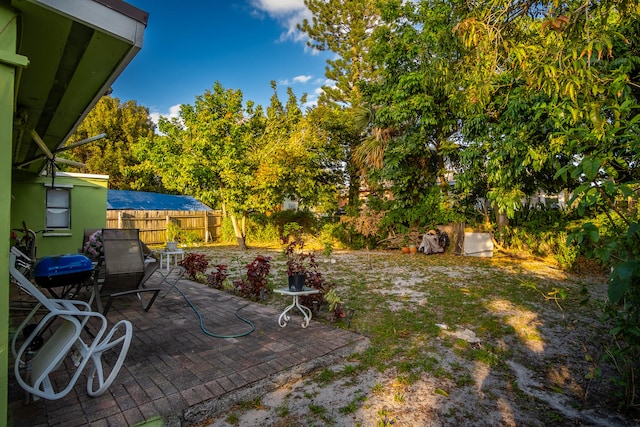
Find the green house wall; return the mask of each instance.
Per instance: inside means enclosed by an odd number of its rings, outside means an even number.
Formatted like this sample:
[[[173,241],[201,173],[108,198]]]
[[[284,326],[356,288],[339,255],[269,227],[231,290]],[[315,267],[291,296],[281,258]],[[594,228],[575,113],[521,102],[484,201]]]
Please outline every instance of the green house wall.
[[[104,176],[75,174],[68,176],[56,175],[54,182],[55,187],[66,188],[70,189],[70,211],[71,228],[67,229],[45,230],[46,208],[46,190],[51,188],[52,181],[50,177],[38,176],[14,171],[11,191],[12,195],[11,212],[11,229],[22,229],[22,221],[31,229],[37,232],[36,237],[36,254],[38,258],[45,256],[72,253],[77,253],[81,246],[85,228],[104,228],[106,224],[107,182],[108,177]]]
[[[11,179],[11,172],[13,121],[15,85],[16,76],[20,69],[28,64],[28,59],[16,53],[18,26],[19,19],[15,12],[4,1],[0,1],[0,65],[0,235],[9,236],[10,224],[9,210],[11,203],[11,196],[8,190]],[[9,320],[9,239],[0,240],[0,427],[8,426],[8,418],[7,403],[8,398]]]

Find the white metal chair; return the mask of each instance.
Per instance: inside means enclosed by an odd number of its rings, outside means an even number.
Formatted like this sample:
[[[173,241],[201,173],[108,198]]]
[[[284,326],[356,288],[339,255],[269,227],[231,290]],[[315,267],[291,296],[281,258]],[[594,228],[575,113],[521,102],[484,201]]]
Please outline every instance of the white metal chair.
[[[132,324],[126,320],[118,321],[107,333],[107,319],[100,313],[92,311],[89,303],[77,300],[49,299],[16,268],[19,258],[27,257],[15,248],[11,248],[10,257],[10,274],[19,287],[36,299],[37,303],[17,329],[12,340],[12,351],[15,358],[14,370],[16,379],[23,388],[36,399],[41,398],[53,400],[62,398],[72,390],[86,365],[90,363],[90,370],[87,378],[87,393],[91,396],[97,396],[105,392],[114,380],[123,364],[132,339]],[[68,369],[68,380],[61,381],[61,376],[56,374],[56,379],[52,380],[53,375],[62,369]],[[103,357],[107,353],[110,361],[114,355],[115,363],[111,367]],[[35,316],[44,310],[43,318],[36,322]],[[17,348],[18,339],[25,337],[24,342]],[[37,349],[33,344],[41,340],[41,346]]]

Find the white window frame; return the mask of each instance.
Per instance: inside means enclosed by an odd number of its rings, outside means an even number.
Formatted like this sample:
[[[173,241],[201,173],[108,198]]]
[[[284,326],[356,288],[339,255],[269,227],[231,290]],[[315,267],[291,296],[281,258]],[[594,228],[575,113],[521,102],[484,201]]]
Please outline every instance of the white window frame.
[[[45,200],[45,230],[66,230],[71,228],[71,186],[58,186],[52,187],[47,184]],[[53,192],[62,192],[63,190],[67,196],[59,199],[53,199]],[[55,222],[53,217],[51,216],[56,215]]]

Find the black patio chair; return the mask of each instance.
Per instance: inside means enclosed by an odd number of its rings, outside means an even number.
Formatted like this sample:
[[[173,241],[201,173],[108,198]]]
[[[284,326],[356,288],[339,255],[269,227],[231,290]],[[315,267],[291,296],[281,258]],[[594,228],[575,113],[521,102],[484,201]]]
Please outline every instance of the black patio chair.
[[[144,286],[147,281],[159,267],[159,260],[149,257],[145,257],[142,243],[139,239],[139,229],[102,229],[102,235],[104,250],[104,264],[105,270],[103,279],[95,281],[93,294],[98,310],[106,316],[115,298],[131,295],[136,295],[141,302],[145,312],[150,309],[160,291],[158,287],[148,288]],[[144,297],[145,293],[150,296],[147,302]],[[106,299],[106,304],[103,304],[103,299]]]

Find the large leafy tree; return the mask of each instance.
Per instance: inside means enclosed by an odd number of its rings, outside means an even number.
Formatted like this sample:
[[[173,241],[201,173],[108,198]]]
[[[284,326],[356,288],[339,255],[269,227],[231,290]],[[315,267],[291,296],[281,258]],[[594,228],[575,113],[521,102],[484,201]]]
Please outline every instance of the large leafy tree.
[[[397,211],[404,213],[395,215],[394,222],[409,225],[424,225],[419,222],[439,207],[439,203],[434,204],[436,184],[445,197],[449,190],[447,172],[458,158],[457,145],[453,137],[459,132],[461,122],[460,89],[460,60],[462,47],[451,31],[459,13],[455,3],[443,1],[404,2],[399,0],[385,2],[381,9],[381,21],[372,37],[374,41],[369,56],[379,70],[379,79],[361,83],[370,109],[373,132],[358,149],[359,158],[377,180],[386,186],[390,185],[394,196],[390,209],[391,214]]]
[[[271,84],[274,92],[265,116],[262,106],[255,107],[251,101],[244,105],[241,91],[226,89],[216,82],[212,89],[197,97],[194,105],[182,105],[178,119],[161,119],[159,125],[162,134],[153,140],[142,138],[136,148],[136,153],[141,161],[141,167],[152,171],[161,177],[166,188],[179,193],[192,195],[212,206],[220,206],[231,219],[239,246],[246,249],[246,217],[253,212],[265,212],[279,209],[285,197],[293,197],[309,207],[336,196],[331,145],[321,138],[317,124],[305,117],[300,107],[300,102],[289,88],[287,101],[284,105],[278,98],[275,82]]]
[[[461,82],[464,109],[468,114],[464,124],[465,149],[462,158],[476,163],[465,162],[457,181],[462,192],[473,192],[481,181],[485,192],[477,194],[492,201],[497,215],[505,220],[522,207],[522,201],[541,190],[553,193],[561,191],[567,184],[553,175],[569,158],[559,145],[554,145],[549,137],[557,128],[553,117],[541,107],[554,102],[545,91],[535,90],[521,68],[513,66],[513,58],[509,52],[514,44],[523,43],[533,46],[544,44],[543,37],[539,31],[546,6],[541,3],[523,2],[495,6],[488,6],[467,11],[466,15],[462,15],[454,30],[470,51],[461,62],[466,71]]]
[[[467,78],[464,84],[468,110],[481,112],[480,119],[487,124],[481,132],[475,132],[475,136],[495,141],[488,153],[502,168],[493,168],[494,173],[490,183],[497,201],[505,207],[516,202],[521,194],[511,191],[514,185],[523,188],[554,183],[553,171],[571,165],[567,171],[585,160],[589,170],[593,164],[591,156],[596,152],[609,158],[600,158],[596,163],[613,165],[616,174],[630,167],[634,170],[633,152],[629,150],[629,137],[620,138],[629,128],[628,121],[633,119],[637,96],[637,56],[633,41],[637,36],[637,2],[604,3],[578,2],[496,2],[474,9],[455,29],[472,53],[466,57]],[[590,182],[596,175],[574,172],[573,178],[565,184],[575,188],[586,176]],[[538,174],[537,179],[527,182],[526,172]],[[556,178],[569,177],[565,172]]]
[[[314,199],[309,201],[310,204],[314,201],[320,210],[328,211],[336,208],[340,196],[346,193],[344,185],[350,181],[344,165],[351,154],[350,146],[343,143],[358,133],[361,128],[352,115],[346,115],[343,110],[328,104],[321,104],[306,112],[305,118],[306,126],[299,128],[310,136],[310,143],[311,149],[319,154],[314,163],[318,173],[315,178],[315,182],[319,189],[324,190],[315,194]]]
[[[564,2],[517,2],[497,1],[480,5],[458,24],[457,31],[471,51],[467,64],[469,105],[481,110],[489,109],[496,94],[506,91],[505,113],[513,112],[518,103],[513,98],[517,95],[527,102],[535,120],[545,124],[545,138],[522,138],[521,161],[546,167],[552,164],[557,170],[553,179],[563,178],[572,189],[580,213],[600,211],[610,218],[605,228],[615,231],[610,239],[600,239],[604,224],[588,223],[572,237],[591,255],[614,267],[608,289],[615,326],[614,335],[626,343],[610,353],[625,359],[620,365],[630,368],[621,384],[626,385],[629,404],[636,405],[637,362],[640,351],[640,226],[634,210],[626,210],[620,202],[638,197],[639,124],[640,120],[639,86],[640,52],[637,48],[640,36],[639,17],[640,5],[637,1],[605,2],[578,1]],[[495,170],[495,188],[503,192],[502,203],[508,202],[507,182],[513,166]],[[499,156],[509,150],[509,145],[494,144],[489,155]],[[499,84],[510,74],[513,83],[506,87]],[[499,114],[498,120],[505,124],[505,114]],[[521,181],[516,176],[511,184]]]
[[[456,177],[457,187],[462,193],[475,195],[475,199],[485,198],[493,202],[494,211],[512,217],[522,206],[522,201],[542,191],[548,194],[556,194],[567,188],[567,183],[555,176],[556,172],[570,157],[550,143],[549,136],[556,128],[553,119],[537,107],[542,103],[548,102],[549,98],[545,94],[533,93],[521,83],[514,82],[510,73],[505,73],[501,76],[505,88],[495,92],[486,110],[478,113],[472,113],[464,122],[460,169]]]
[[[333,52],[337,57],[327,60],[325,76],[335,84],[323,87],[324,92],[320,99],[320,103],[327,103],[337,110],[332,115],[341,114],[344,125],[339,133],[345,154],[345,169],[349,186],[348,197],[350,206],[356,206],[359,202],[361,178],[360,169],[354,160],[352,153],[361,142],[365,129],[353,125],[358,123],[356,118],[364,106],[361,92],[359,86],[359,82],[373,80],[376,74],[371,62],[367,60],[371,33],[380,20],[375,0],[305,0],[305,4],[313,15],[312,21],[306,20],[298,27],[310,37],[308,45],[316,50]]]
[[[337,187],[340,175],[336,173],[340,162],[336,155],[335,144],[324,132],[322,126],[323,120],[317,112],[304,115],[300,105],[306,102],[304,95],[300,101],[289,87],[287,91],[287,101],[284,105],[277,96],[276,83],[272,82],[274,93],[268,106],[263,134],[255,136],[260,139],[256,151],[247,155],[256,157],[256,165],[254,185],[250,198],[253,208],[262,211],[272,210],[286,197],[297,200],[301,206],[318,210],[328,210],[335,206],[337,199]]]
[[[473,53],[467,57],[469,106],[482,111],[485,119],[494,116],[497,126],[489,127],[486,135],[501,142],[490,149],[489,155],[500,159],[512,150],[509,139],[520,144],[516,167],[532,165],[548,174],[550,170],[559,171],[554,178],[563,178],[570,188],[576,188],[576,194],[586,196],[581,200],[588,205],[600,200],[615,208],[616,198],[634,194],[631,184],[637,180],[638,134],[638,37],[638,2],[574,2],[558,4],[554,2],[525,3],[519,4],[496,2],[472,12],[456,29]],[[523,185],[523,178],[502,161],[503,168],[496,168],[493,183],[497,192],[508,193],[508,185]],[[501,100],[501,108],[496,107],[495,99]],[[536,125],[538,134],[532,128],[531,123]],[[522,134],[517,140],[512,136]]]
[[[160,118],[159,127],[162,134],[153,140],[141,139],[135,152],[148,169],[153,169],[162,179],[163,184],[167,189],[183,194],[191,195],[212,206],[221,206],[231,218],[238,243],[241,248],[246,249],[244,220],[251,209],[249,201],[257,163],[255,144],[264,127],[264,117],[261,108],[253,109],[252,103],[245,109],[241,91],[225,89],[217,81],[212,89],[197,97],[194,105],[182,104],[178,118],[171,120]]]
[[[158,191],[162,188],[159,182],[153,174],[149,174],[137,167],[138,162],[132,151],[133,144],[140,138],[153,138],[155,126],[150,118],[148,109],[139,105],[134,101],[128,101],[121,103],[119,99],[104,95],[83,121],[69,140],[68,145],[103,133],[107,135],[102,139],[71,149],[72,159],[86,164],[88,173],[105,174],[109,175],[109,187],[115,189],[129,189],[153,191]]]

